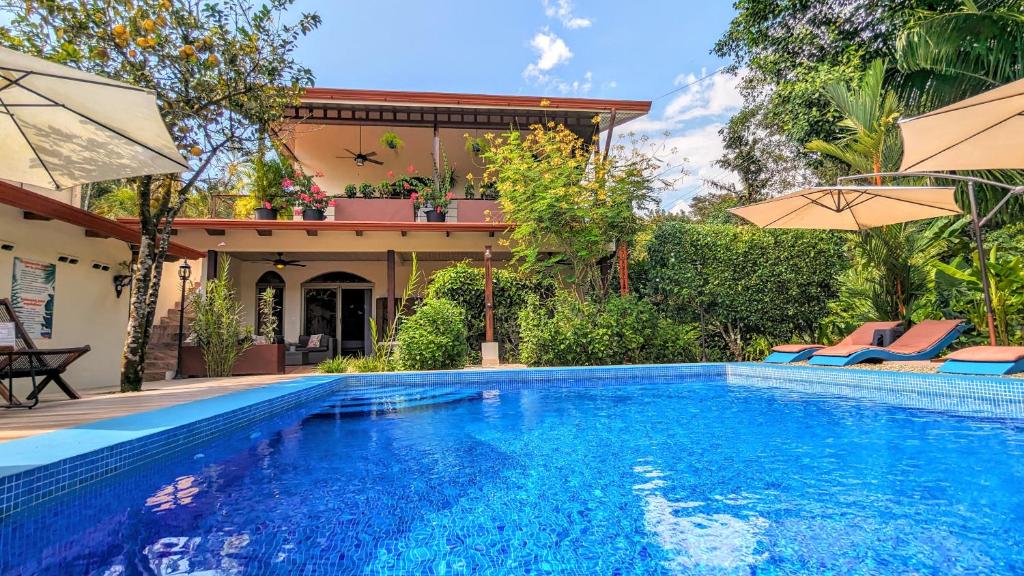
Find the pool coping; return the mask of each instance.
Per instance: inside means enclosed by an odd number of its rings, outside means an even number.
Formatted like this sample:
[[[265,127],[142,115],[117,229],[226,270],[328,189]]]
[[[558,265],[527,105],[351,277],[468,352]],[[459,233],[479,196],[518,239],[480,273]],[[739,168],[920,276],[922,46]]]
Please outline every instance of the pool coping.
[[[1024,419],[1024,381],[997,377],[982,377],[739,363],[688,364],[464,370],[452,371],[318,375],[271,383],[264,386],[52,431],[0,444],[0,518],[85,485],[262,420],[348,386],[379,386],[401,384],[442,387],[483,386],[505,390],[541,387],[599,386],[609,382],[624,383],[641,382],[650,378],[720,378],[725,382],[867,399],[907,407],[939,410],[972,416]]]

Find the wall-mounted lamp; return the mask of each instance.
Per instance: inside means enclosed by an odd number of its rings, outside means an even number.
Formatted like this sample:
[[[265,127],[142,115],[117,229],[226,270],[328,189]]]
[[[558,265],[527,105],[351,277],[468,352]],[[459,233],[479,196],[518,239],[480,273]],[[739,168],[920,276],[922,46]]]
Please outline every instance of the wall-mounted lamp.
[[[116,297],[120,298],[124,289],[132,284],[132,278],[130,275],[118,274],[113,276],[113,281]]]
[[[79,263],[79,258],[73,256],[63,255],[59,255],[57,260],[61,263],[65,263],[69,264],[74,265]]]
[[[91,266],[92,266],[92,269],[97,270],[104,271],[108,271],[110,270],[110,266],[106,264],[99,262],[93,262]]]
[[[15,243],[3,240],[0,240],[0,250],[5,251],[13,251],[15,247]]]

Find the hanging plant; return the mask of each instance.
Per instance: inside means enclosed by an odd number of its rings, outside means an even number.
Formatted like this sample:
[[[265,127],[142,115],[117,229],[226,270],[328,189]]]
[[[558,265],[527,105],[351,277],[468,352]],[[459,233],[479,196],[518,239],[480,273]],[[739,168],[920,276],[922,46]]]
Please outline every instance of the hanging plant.
[[[394,131],[386,131],[380,136],[379,143],[384,147],[396,151],[404,147],[404,142]]]
[[[486,142],[484,138],[480,137],[473,138],[467,137],[466,146],[466,151],[475,156],[481,156],[486,148]]]

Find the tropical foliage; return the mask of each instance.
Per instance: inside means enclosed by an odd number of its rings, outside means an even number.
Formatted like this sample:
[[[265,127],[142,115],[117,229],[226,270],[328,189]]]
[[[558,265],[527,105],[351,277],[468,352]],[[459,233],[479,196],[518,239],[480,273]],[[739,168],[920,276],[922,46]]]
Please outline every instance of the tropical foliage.
[[[452,301],[440,298],[426,300],[399,328],[397,341],[399,365],[405,370],[432,370],[462,368],[465,364],[467,359],[465,311]]]
[[[1,44],[153,91],[162,118],[179,149],[193,159],[193,170],[185,175],[144,176],[127,182],[138,193],[140,240],[134,266],[128,328],[123,354],[121,388],[125,391],[141,390],[146,350],[156,313],[163,264],[170,241],[172,223],[211,167],[227,162],[229,156],[252,149],[269,127],[313,80],[311,71],[295,62],[293,55],[298,40],[321,23],[317,14],[289,13],[292,0],[281,0],[255,5],[247,0],[216,0],[199,3],[188,0],[113,0],[101,1],[31,3],[22,10],[11,11],[0,31]]]
[[[535,125],[525,132],[514,130],[499,135],[487,134],[488,143],[481,156],[489,165],[483,179],[496,185],[505,219],[516,225],[511,234],[511,247],[518,261],[527,272],[548,272],[583,294],[606,294],[608,279],[599,272],[599,261],[607,255],[607,246],[614,241],[630,242],[642,227],[641,214],[652,207],[659,163],[642,151],[644,145],[632,146],[628,152],[623,148],[608,156],[592,154],[588,143],[563,126],[552,122],[545,125]],[[568,265],[567,271],[556,268],[558,264]]]

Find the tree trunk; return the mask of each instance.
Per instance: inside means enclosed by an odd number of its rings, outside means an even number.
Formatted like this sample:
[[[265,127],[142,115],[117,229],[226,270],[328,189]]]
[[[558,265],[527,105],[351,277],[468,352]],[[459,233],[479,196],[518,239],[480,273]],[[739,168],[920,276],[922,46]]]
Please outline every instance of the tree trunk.
[[[156,250],[152,240],[144,229],[141,236],[137,258],[134,265],[133,276],[127,333],[122,355],[121,378],[120,388],[122,392],[140,391],[142,387],[145,361],[145,352],[151,321],[146,312],[154,266],[153,266]]]

